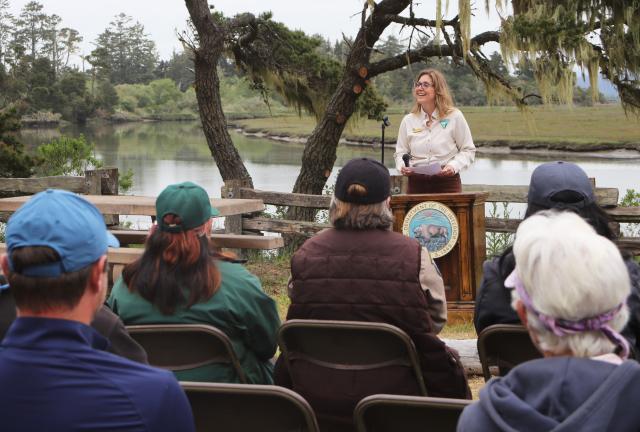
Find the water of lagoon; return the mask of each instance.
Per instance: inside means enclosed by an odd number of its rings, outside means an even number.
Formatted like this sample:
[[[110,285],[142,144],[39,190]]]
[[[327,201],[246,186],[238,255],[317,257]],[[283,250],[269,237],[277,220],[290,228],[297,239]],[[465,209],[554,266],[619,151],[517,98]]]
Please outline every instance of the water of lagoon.
[[[220,189],[223,183],[218,170],[208,148],[198,122],[164,122],[160,123],[135,123],[52,129],[31,129],[22,131],[22,141],[31,147],[63,134],[74,136],[82,134],[95,145],[97,158],[103,161],[105,166],[116,166],[122,171],[132,169],[134,173],[134,184],[130,193],[137,195],[155,196],[169,184],[189,180],[200,184],[213,196],[220,196]],[[304,146],[299,143],[281,142],[263,138],[247,137],[232,131],[232,137],[252,177],[255,189],[290,192],[300,169],[300,161]],[[487,155],[479,154],[471,167],[461,173],[463,184],[528,184],[532,170],[541,163],[560,158],[553,155],[518,156],[508,155]],[[590,177],[595,177],[599,187],[618,187],[621,197],[629,188],[640,190],[640,165],[638,159],[570,158],[579,163]],[[351,158],[364,156],[380,159],[380,148],[339,145],[335,167],[328,183],[333,185],[337,171]],[[393,174],[397,173],[393,163],[393,147],[391,144],[385,153],[385,162]],[[515,207],[517,214],[522,209]]]

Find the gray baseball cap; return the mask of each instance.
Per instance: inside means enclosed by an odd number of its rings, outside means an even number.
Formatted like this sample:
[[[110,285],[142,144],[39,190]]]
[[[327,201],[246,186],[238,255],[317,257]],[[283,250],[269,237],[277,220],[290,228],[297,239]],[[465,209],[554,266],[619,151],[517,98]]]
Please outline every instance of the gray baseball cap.
[[[558,200],[553,198],[558,192],[571,191],[582,198],[567,204],[580,208],[595,202],[595,197],[592,185],[587,175],[584,170],[574,163],[562,161],[556,161],[543,164],[539,166],[533,171],[530,182],[528,194],[528,204],[535,204],[548,208],[554,208],[558,206]]]

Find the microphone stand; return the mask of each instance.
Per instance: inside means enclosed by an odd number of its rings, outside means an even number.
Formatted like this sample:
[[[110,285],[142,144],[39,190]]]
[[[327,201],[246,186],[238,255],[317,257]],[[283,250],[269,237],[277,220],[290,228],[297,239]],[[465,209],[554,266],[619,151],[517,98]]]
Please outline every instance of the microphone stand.
[[[389,121],[388,116],[384,116],[381,125],[381,164],[384,165],[384,155],[385,135],[385,131],[386,127],[390,126],[390,122]]]

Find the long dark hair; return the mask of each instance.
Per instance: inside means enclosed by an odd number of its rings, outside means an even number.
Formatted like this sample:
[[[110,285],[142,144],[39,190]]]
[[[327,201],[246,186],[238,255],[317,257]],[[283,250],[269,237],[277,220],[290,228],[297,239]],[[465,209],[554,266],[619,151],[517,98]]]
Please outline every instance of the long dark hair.
[[[179,306],[189,307],[196,303],[208,300],[216,293],[221,283],[221,275],[215,263],[217,259],[225,260],[229,257],[218,252],[206,235],[202,235],[198,228],[178,233],[164,232],[154,226],[145,243],[145,251],[139,259],[124,268],[122,276],[130,291],[136,292],[153,304],[165,315],[172,315]],[[175,215],[166,215],[170,218]]]
[[[595,202],[584,205],[579,205],[584,198],[575,191],[567,190],[556,193],[551,199],[555,204],[550,209],[556,209],[560,211],[572,211],[581,217],[592,226],[598,234],[612,241],[617,238],[610,225],[611,220],[606,212]],[[499,257],[498,264],[500,275],[504,280],[512,272],[515,267],[515,259],[512,252],[512,246],[508,246]],[[533,203],[529,203],[523,219],[525,219],[543,210],[549,210],[549,208]],[[626,259],[627,254],[621,250],[622,256]]]

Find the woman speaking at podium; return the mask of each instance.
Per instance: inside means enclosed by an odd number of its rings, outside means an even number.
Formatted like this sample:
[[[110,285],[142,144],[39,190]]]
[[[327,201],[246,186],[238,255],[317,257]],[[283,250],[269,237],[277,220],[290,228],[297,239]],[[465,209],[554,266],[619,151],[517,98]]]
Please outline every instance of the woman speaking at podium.
[[[476,150],[469,127],[462,113],[454,105],[446,81],[441,72],[431,69],[425,69],[420,72],[414,84],[413,94],[416,102],[411,112],[404,117],[399,128],[395,156],[396,167],[401,174],[408,176],[409,184],[408,193],[438,193],[461,192],[461,183],[459,171],[469,166],[474,160]]]

